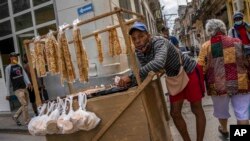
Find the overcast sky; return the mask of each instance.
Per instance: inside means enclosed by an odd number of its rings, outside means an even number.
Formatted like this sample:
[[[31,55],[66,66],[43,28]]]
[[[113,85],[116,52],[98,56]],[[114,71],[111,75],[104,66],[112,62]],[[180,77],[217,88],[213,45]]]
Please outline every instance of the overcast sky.
[[[161,5],[164,6],[165,6],[163,10],[163,14],[167,15],[170,14],[179,14],[177,13],[178,9],[178,5],[186,5],[187,1],[189,2],[193,0],[160,0]],[[171,28],[173,28],[174,19],[178,16],[166,16],[166,17],[168,20],[168,26]]]

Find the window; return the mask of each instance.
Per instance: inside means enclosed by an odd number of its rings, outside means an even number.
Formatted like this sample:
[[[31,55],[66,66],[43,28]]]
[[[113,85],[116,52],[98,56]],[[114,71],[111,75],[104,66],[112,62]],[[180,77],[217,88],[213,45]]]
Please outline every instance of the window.
[[[8,2],[7,0],[0,0],[0,11],[1,15],[0,13],[0,19],[1,19],[5,18],[9,16]]]
[[[53,20],[55,20],[54,8],[53,5],[49,5],[44,7],[43,7],[37,10],[35,10],[36,23],[37,25],[40,24]]]
[[[130,0],[119,0],[119,3],[120,7],[128,10],[132,10],[131,7],[131,5]],[[123,14],[125,19],[129,19],[132,18],[132,15],[125,13]]]
[[[20,12],[29,8],[30,8],[30,0],[12,0],[13,13],[15,13]]]
[[[15,51],[14,46],[14,42],[12,36],[11,38],[5,39],[0,41],[0,50],[1,54],[8,54]],[[6,59],[6,63],[4,63],[5,62],[3,59],[3,62],[4,64],[8,64],[9,63]]]
[[[7,35],[12,34],[11,25],[10,21],[7,21],[0,23],[0,37],[6,36]]]
[[[30,11],[29,13],[26,13],[17,17],[14,18],[16,31],[19,31],[26,28],[32,27],[33,23],[32,25],[32,19]]]
[[[37,29],[38,34],[40,35],[44,35],[48,33],[50,29],[51,30],[52,30],[56,31],[57,29],[56,24],[52,24],[52,25],[47,26]]]
[[[33,0],[33,5],[36,6],[43,3],[50,1],[51,0]]]

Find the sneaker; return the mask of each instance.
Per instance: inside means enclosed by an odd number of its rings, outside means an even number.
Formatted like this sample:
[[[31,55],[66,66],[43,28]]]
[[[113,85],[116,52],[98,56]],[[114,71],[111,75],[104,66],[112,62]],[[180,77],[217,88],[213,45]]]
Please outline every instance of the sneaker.
[[[20,121],[15,117],[13,116],[12,118],[16,123],[19,127],[20,126],[22,125]]]

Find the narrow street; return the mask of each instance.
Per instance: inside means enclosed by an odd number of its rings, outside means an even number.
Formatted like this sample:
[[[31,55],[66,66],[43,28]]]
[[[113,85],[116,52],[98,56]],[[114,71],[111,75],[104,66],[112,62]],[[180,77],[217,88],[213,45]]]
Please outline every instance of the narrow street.
[[[218,131],[218,121],[213,115],[213,107],[211,99],[209,96],[205,96],[207,97],[203,98],[203,106],[206,117],[206,129],[205,134],[204,141],[228,141],[224,139]],[[185,102],[183,108],[182,112],[184,117],[187,124],[187,127],[192,141],[195,141],[196,139],[196,132],[195,117],[192,113],[189,105],[188,102]],[[183,141],[173,122],[172,118],[170,121],[170,126],[172,134],[174,141]],[[229,123],[228,125],[236,123],[234,115],[231,107],[230,106],[230,110],[231,118],[229,119]]]

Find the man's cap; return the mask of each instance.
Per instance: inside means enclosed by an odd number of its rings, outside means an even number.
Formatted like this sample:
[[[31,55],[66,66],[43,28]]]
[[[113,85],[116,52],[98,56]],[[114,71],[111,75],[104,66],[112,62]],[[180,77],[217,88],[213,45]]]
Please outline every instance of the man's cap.
[[[131,35],[134,30],[139,30],[144,32],[148,32],[147,28],[145,24],[141,22],[135,22],[132,26],[129,31],[129,35]]]
[[[20,54],[15,52],[11,52],[9,55],[9,57],[16,57],[20,55]]]
[[[242,18],[243,20],[244,14],[240,12],[235,12],[233,16],[233,19],[238,18]]]

